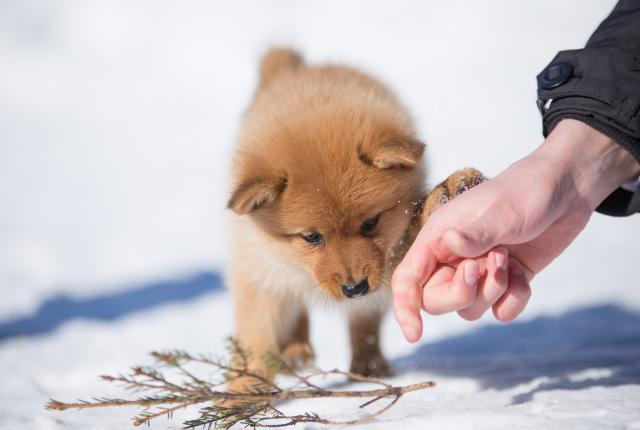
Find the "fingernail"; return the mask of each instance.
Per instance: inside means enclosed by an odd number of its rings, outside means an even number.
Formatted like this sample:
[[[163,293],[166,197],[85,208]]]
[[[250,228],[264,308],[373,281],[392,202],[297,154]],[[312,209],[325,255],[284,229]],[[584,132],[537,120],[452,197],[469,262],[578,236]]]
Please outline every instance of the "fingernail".
[[[508,261],[506,257],[503,253],[496,253],[495,256],[495,260],[496,266],[500,269],[504,271],[507,271],[508,267]]]
[[[479,276],[479,267],[477,263],[473,261],[465,263],[464,270],[464,280],[468,287],[475,287]]]

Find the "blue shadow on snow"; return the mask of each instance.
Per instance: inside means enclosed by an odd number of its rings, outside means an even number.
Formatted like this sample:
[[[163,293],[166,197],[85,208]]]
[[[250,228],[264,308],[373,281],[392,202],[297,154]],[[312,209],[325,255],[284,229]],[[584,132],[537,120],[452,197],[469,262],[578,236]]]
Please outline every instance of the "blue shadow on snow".
[[[555,317],[540,317],[526,322],[487,326],[432,343],[419,346],[411,354],[394,360],[394,369],[399,373],[421,370],[437,375],[475,379],[483,389],[509,389],[542,377],[547,378],[532,388],[513,397],[512,404],[520,404],[530,401],[535,393],[557,389],[570,390],[584,389],[594,386],[616,386],[630,384],[640,384],[640,315],[613,305],[602,305],[570,311],[563,315]],[[576,378],[575,375],[588,369],[607,369],[597,378],[589,377]]]
[[[33,315],[19,318],[0,323],[0,341],[13,337],[45,334],[53,331],[67,321],[77,318],[82,318],[107,321],[117,319],[132,313],[149,309],[165,304],[190,300],[207,293],[222,289],[223,281],[219,274],[211,272],[204,272],[199,274],[182,279],[161,281],[148,284],[135,288],[107,295],[83,299],[77,299],[66,296],[59,296],[51,298],[44,302]]]

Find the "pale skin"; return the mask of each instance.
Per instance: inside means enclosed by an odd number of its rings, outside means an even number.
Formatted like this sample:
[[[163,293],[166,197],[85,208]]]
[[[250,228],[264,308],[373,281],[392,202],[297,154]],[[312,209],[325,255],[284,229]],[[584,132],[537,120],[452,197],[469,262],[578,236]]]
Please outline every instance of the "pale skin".
[[[392,284],[395,317],[408,341],[413,342],[421,339],[423,328],[420,310],[435,315],[456,311],[463,319],[476,320],[491,308],[496,319],[503,322],[512,321],[523,311],[531,295],[530,283],[534,277],[566,249],[583,229],[597,206],[612,192],[628,180],[640,174],[640,165],[629,152],[605,135],[579,121],[567,119],[560,122],[539,148],[529,155],[513,164],[496,177],[469,190],[440,208],[431,215],[393,275]]]

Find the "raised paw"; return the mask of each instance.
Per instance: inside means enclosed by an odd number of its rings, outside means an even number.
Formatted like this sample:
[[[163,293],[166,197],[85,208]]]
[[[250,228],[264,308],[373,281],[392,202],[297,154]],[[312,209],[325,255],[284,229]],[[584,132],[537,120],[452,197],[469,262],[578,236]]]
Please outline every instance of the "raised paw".
[[[424,223],[431,213],[441,206],[445,204],[450,200],[485,181],[487,179],[479,170],[472,168],[466,168],[461,170],[457,171],[450,175],[447,179],[435,186],[431,192],[427,196],[424,203],[422,211],[422,221]]]

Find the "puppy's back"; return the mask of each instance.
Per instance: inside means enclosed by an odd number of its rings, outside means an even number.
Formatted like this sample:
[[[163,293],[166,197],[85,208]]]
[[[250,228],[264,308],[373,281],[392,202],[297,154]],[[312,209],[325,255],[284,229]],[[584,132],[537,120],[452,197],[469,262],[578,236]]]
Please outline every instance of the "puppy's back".
[[[326,143],[351,140],[355,144],[359,133],[367,134],[382,125],[384,129],[400,130],[408,135],[413,134],[412,122],[406,110],[387,87],[373,77],[348,67],[336,65],[308,65],[298,52],[284,48],[275,48],[268,51],[262,58],[260,70],[260,80],[254,99],[245,114],[242,130],[239,140],[240,147],[251,146],[253,151],[261,151],[256,147],[261,147],[270,152],[285,149],[273,147],[264,148],[267,140],[278,146],[283,136],[273,139],[265,139],[276,130],[288,130],[290,135],[302,136],[311,132],[315,139]],[[345,139],[322,139],[324,132],[342,130]],[[260,136],[261,142],[256,142],[255,136]]]

